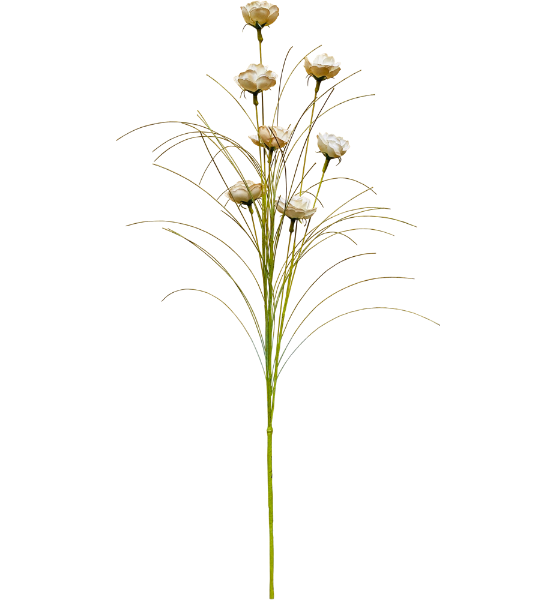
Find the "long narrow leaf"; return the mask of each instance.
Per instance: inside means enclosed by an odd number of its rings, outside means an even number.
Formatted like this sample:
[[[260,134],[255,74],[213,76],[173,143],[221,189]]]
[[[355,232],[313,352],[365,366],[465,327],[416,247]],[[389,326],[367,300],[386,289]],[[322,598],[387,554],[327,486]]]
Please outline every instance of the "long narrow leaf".
[[[220,206],[224,207],[215,197],[202,186],[195,182],[190,179],[184,175],[157,163],[152,163],[157,167],[164,169],[169,172],[179,176],[196,186],[208,195]],[[228,208],[226,208],[227,213],[230,218],[237,224],[249,239],[250,242],[256,247],[255,243],[252,236],[244,229],[242,224],[235,218]]]
[[[175,231],[168,228],[162,228],[165,230],[187,241],[202,252],[214,262],[232,281],[240,293],[244,301],[248,308],[258,332],[262,347],[265,348],[265,343],[261,331],[259,323],[251,304],[242,289],[234,278],[230,273],[222,264],[222,263],[203,247]]]
[[[209,232],[201,228],[188,224],[180,222],[164,220],[150,220],[148,221],[142,221],[129,224],[127,225],[129,226],[146,223],[156,223],[160,222],[167,223],[178,224],[198,230],[214,238],[220,242],[233,252],[237,256],[250,272],[260,292],[262,298],[262,291],[259,282],[251,269],[242,257],[230,246],[220,238]]]
[[[403,309],[390,307],[366,307],[344,313],[337,316],[324,323],[311,332],[292,352],[285,362],[282,366],[279,373],[281,373],[284,368],[295,352],[315,333],[326,325],[344,316],[358,312],[369,310],[380,309],[395,310],[412,314],[431,322],[435,324],[440,326],[440,324],[424,316],[414,312]]]
[[[162,300],[163,301],[171,295],[178,292],[187,291],[194,291],[206,294],[216,299],[224,305],[234,315],[241,325],[245,331],[249,338],[253,346],[256,353],[262,369],[264,375],[265,373],[263,364],[260,356],[253,339],[249,332],[242,321],[232,309],[222,300],[217,296],[207,291],[193,288],[183,288],[174,291],[166,295]]]

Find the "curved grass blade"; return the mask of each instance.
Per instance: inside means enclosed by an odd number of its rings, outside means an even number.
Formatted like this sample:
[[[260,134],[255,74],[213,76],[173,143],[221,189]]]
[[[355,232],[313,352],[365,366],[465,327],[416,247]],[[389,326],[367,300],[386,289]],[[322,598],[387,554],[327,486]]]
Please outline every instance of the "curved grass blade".
[[[274,120],[276,117],[276,125],[280,124],[279,123],[279,106],[280,102],[281,90],[283,74],[286,62],[290,52],[293,48],[293,46],[289,48],[284,59],[283,64],[281,71],[278,90],[277,101],[275,110],[273,118],[272,125],[274,125]]]
[[[315,333],[320,329],[326,325],[344,316],[358,312],[369,310],[380,309],[395,310],[412,314],[431,322],[435,324],[440,326],[440,324],[424,316],[414,312],[403,309],[390,307],[366,307],[344,313],[335,317],[324,323],[311,332],[293,351],[282,366],[278,374],[280,374],[290,359],[297,350]]]
[[[290,314],[285,326],[284,329],[285,330],[295,311],[303,299],[314,285],[327,273],[334,268],[342,263],[355,258],[363,256],[372,255],[376,255],[376,252],[368,252],[350,256],[339,261],[327,269],[318,277],[311,284],[302,295]]]
[[[264,374],[266,375],[262,361],[253,339],[249,332],[242,321],[232,309],[225,302],[215,295],[207,291],[193,288],[183,288],[174,291],[166,295],[161,301],[162,302],[171,295],[178,292],[187,291],[194,291],[206,294],[216,299],[224,305],[234,315],[241,325],[248,336],[253,346],[259,360],[262,369]]]
[[[362,71],[358,70],[338,82],[329,88],[319,96],[316,97],[315,100],[310,103],[303,112],[292,131],[291,136],[292,137],[304,116],[309,110],[312,107],[313,103],[315,104],[323,97],[327,94],[330,94],[325,103],[327,102],[330,97],[331,93],[341,84],[346,81],[350,78]],[[290,147],[288,143],[288,157],[291,152],[299,140],[303,137],[303,132],[297,139],[295,143]],[[312,125],[318,120],[324,107],[324,104],[323,106],[314,120]]]
[[[218,172],[226,189],[222,191],[218,197],[219,198],[228,191],[230,191],[230,186],[226,182],[218,164],[215,159],[222,150],[218,150],[218,153],[213,156],[209,149],[206,139],[203,139],[203,143],[208,154],[211,158],[211,160],[204,171],[200,181],[201,182],[211,164],[214,163],[214,167]],[[254,221],[253,222],[253,229],[251,232],[251,227],[242,211],[238,207],[238,211],[245,224],[255,243],[255,247],[260,256],[259,241]],[[229,198],[223,208],[226,208],[232,200]]]
[[[153,165],[166,170],[183,178],[191,183],[204,192],[216,202],[220,206],[224,213],[230,217],[241,229],[249,238],[258,250],[254,240],[253,240],[249,234],[243,227],[235,218],[229,210],[216,198],[205,189],[201,186],[197,184],[193,181],[183,175],[176,172],[168,168],[153,162]]]
[[[209,252],[204,248],[181,234],[169,228],[162,228],[165,230],[187,241],[202,252],[214,262],[232,281],[237,288],[244,300],[248,308],[257,329],[263,350],[265,347],[265,343],[261,331],[259,323],[251,304],[242,289],[234,278],[226,268]]]
[[[249,197],[254,203],[254,199],[251,193],[251,191],[248,185],[245,177],[242,171],[239,166],[233,158],[231,154],[227,151],[222,142],[217,143],[211,138],[208,139],[217,147],[219,147],[224,155],[240,177],[247,190],[249,191]],[[203,122],[203,124],[208,128],[217,141],[218,139],[216,133],[208,123],[208,122],[203,115],[200,110],[197,111]]]
[[[300,59],[300,60],[294,67],[290,73],[285,83],[283,88],[280,93],[277,100],[277,109],[276,107],[275,112],[274,116],[276,116],[276,112],[279,105],[279,103],[287,85],[292,75],[297,68],[306,57],[313,52],[322,46],[321,44],[310,51]],[[273,119],[273,124],[274,122],[274,117]]]
[[[142,221],[129,224],[126,226],[130,226],[138,224],[151,223],[156,223],[160,222],[178,224],[192,228],[203,232],[219,241],[229,249],[237,256],[250,272],[260,292],[262,298],[262,291],[259,283],[256,277],[253,272],[249,266],[241,256],[230,246],[220,238],[209,232],[201,228],[188,224],[180,222],[164,220],[149,220],[147,221]]]
[[[297,332],[303,324],[314,311],[327,300],[331,298],[337,294],[347,289],[351,288],[355,286],[363,283],[377,280],[390,279],[414,279],[414,278],[395,276],[386,276],[382,277],[378,277],[370,278],[353,283],[338,290],[334,292],[322,300],[316,305],[311,310],[303,319],[298,326],[292,335],[284,351],[284,353]],[[282,332],[285,332],[286,328],[285,326]]]
[[[208,77],[216,83],[230,95],[239,106],[248,118],[250,121],[252,125],[255,130],[257,129],[254,123],[249,115],[245,109],[238,100],[234,97],[232,93],[219,82],[211,76],[207,74],[206,76]]]
[[[177,124],[185,124],[184,122],[180,121],[166,121],[164,122],[158,122],[145,125],[142,126],[134,129],[130,131],[116,139],[116,141],[118,141],[124,137],[125,137],[130,134],[141,129],[152,126],[162,124],[168,124],[172,123]]]

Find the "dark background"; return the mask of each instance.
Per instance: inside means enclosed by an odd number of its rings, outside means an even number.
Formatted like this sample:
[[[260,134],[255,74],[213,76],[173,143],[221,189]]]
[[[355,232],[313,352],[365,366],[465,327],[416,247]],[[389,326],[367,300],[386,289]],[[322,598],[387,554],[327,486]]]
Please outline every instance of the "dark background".
[[[312,589],[316,572],[326,573],[326,589],[344,590],[372,577],[380,587],[388,580],[403,587],[407,580],[394,578],[400,569],[431,584],[437,575],[406,557],[408,547],[430,548],[432,537],[444,535],[441,521],[450,499],[440,505],[435,494],[449,476],[450,444],[461,432],[445,371],[450,359],[445,340],[447,295],[443,282],[447,258],[440,241],[439,191],[427,131],[429,114],[417,88],[420,66],[413,63],[410,45],[381,11],[360,6],[354,11],[316,11],[280,4],[280,18],[264,33],[263,62],[280,75],[286,50],[294,43],[286,64],[285,78],[304,53],[323,43],[309,58],[326,51],[343,65],[335,82],[359,68],[364,70],[336,88],[326,107],[357,95],[376,93],[332,110],[314,128],[346,137],[352,145],[340,166],[330,165],[326,177],[346,176],[376,187],[345,208],[373,204],[392,208],[381,213],[415,224],[419,228],[383,219],[357,219],[347,227],[375,227],[395,234],[365,231],[350,232],[358,247],[340,235],[325,241],[300,262],[289,308],[325,269],[344,257],[373,250],[376,255],[351,259],[327,273],[301,303],[285,334],[288,339],[304,316],[325,296],[357,280],[384,275],[414,276],[415,280],[366,281],[329,299],[306,320],[292,343],[294,347],[323,322],[349,310],[376,305],[405,308],[440,322],[440,327],[418,316],[394,310],[369,310],[344,316],[320,329],[296,352],[279,378],[275,417],[275,505],[277,513],[276,575],[282,595],[295,581],[295,591]],[[110,401],[111,425],[104,428],[106,460],[114,466],[112,497],[122,506],[121,542],[131,578],[142,579],[141,586],[198,586],[202,572],[205,586],[231,593],[238,589],[253,598],[265,593],[267,530],[265,501],[265,382],[251,342],[228,308],[206,294],[182,291],[160,302],[173,289],[193,287],[211,292],[227,303],[255,337],[255,328],[243,299],[228,276],[191,244],[160,229],[171,226],[213,253],[239,282],[263,324],[262,306],[255,282],[239,259],[217,240],[193,228],[152,222],[125,228],[135,220],[172,219],[206,229],[232,246],[260,277],[257,255],[246,237],[209,196],[185,180],[153,165],[155,146],[188,129],[176,123],[147,127],[112,143],[110,209],[118,249],[113,259],[118,275],[117,324],[113,342],[120,361],[115,400]],[[113,26],[110,109],[114,139],[141,125],[166,120],[195,121],[198,108],[213,127],[256,151],[247,138],[251,125],[232,99],[204,74],[209,73],[239,98],[239,89],[231,78],[259,59],[256,33],[242,22],[239,4],[220,3],[210,14],[183,9],[173,16],[119,15]],[[191,140],[170,150],[158,162],[198,182],[210,159],[201,140]],[[280,126],[295,121],[312,98],[314,82],[308,88],[301,64],[288,83],[280,108]],[[364,188],[354,182],[325,182],[320,195],[323,205],[313,222]],[[223,190],[219,174],[212,166],[201,184],[216,197]],[[306,166],[318,161],[306,182],[318,182],[321,164],[313,136]],[[269,123],[277,96],[276,88],[265,94],[265,117]],[[239,179],[225,159],[218,164],[230,186]],[[246,177],[255,178],[246,160],[242,164]],[[287,239],[283,233],[279,251],[282,261]],[[253,115],[251,101],[243,98],[242,105]],[[293,167],[301,150],[301,142],[294,153]]]

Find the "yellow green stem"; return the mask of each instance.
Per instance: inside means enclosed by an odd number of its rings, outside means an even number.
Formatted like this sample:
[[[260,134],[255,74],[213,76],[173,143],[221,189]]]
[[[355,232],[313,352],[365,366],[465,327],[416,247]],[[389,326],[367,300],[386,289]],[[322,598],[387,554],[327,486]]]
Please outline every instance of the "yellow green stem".
[[[330,161],[331,159],[327,156],[326,156],[324,165],[323,166],[321,178],[319,184],[315,198],[313,208],[315,208],[320,191],[324,176],[327,169]]]
[[[315,91],[310,120],[309,130],[307,135],[307,139],[303,166],[302,173],[300,188],[300,196],[303,192],[303,183],[306,166],[306,162],[309,144],[309,136],[311,132],[314,114],[314,112],[317,96],[320,86],[320,81],[316,79]]]
[[[299,257],[295,264],[295,268],[292,273],[291,278],[295,277],[296,272],[297,268],[304,246],[311,218],[309,218],[303,237],[302,241],[300,245],[299,253]],[[327,170],[329,163],[331,159],[326,155],[325,162],[323,168],[321,177],[315,198],[313,208],[315,208],[320,190],[326,170]]]
[[[295,254],[297,230],[297,220],[292,219],[290,229],[290,239],[293,231],[294,235],[294,242],[291,257],[291,261],[288,275],[286,275],[287,267],[284,273],[284,284],[285,288],[282,289],[283,308],[281,303],[278,320],[278,327],[276,353],[274,371],[274,393],[277,384],[278,368],[278,363],[280,352],[281,342],[284,330],[285,317],[290,294],[293,282],[293,276],[297,267],[297,263],[294,262]],[[289,252],[289,244],[288,242],[288,254]],[[274,411],[274,405],[271,410]]]
[[[272,439],[273,429],[270,424],[267,429],[267,461],[268,483],[268,496],[269,518],[269,539],[270,563],[269,599],[274,599],[274,551],[273,528],[273,498],[272,475]]]

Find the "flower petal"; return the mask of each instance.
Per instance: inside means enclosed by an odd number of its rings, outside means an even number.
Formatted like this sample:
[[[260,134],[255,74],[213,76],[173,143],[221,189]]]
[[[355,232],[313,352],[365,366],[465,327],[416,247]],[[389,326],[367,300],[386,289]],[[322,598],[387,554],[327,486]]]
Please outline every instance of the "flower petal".
[[[246,78],[244,78],[240,75],[238,79],[239,84],[244,90],[252,92],[256,92],[257,90],[257,84],[250,79]]]
[[[266,8],[255,8],[250,11],[250,17],[252,21],[257,22],[261,25],[265,25],[270,15],[270,11]]]
[[[247,24],[251,24],[251,19],[250,21],[249,13],[246,7],[242,6],[241,8],[242,12],[242,17],[243,15],[244,20]]]
[[[325,66],[315,65],[313,65],[311,69],[311,74],[317,77],[328,77],[329,75],[329,67]]]
[[[276,80],[265,77],[259,77],[257,81],[257,82],[258,89],[265,91],[269,89],[276,84]]]
[[[259,139],[258,136],[253,134],[248,136],[255,145],[259,146],[263,146],[265,144],[259,143]]]
[[[270,14],[268,19],[267,20],[267,25],[269,25],[275,22],[279,15],[279,10],[277,6],[273,5],[272,5],[270,9]]]

